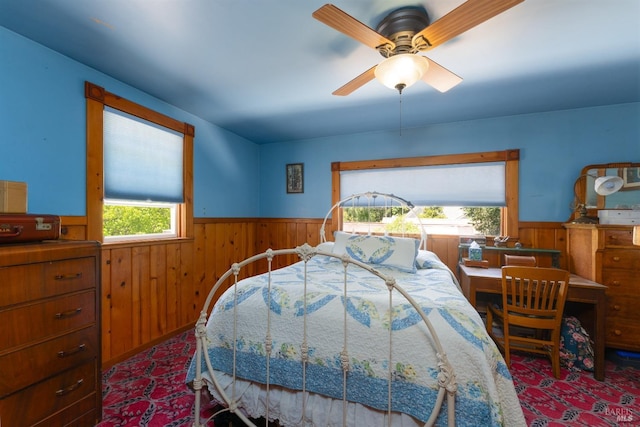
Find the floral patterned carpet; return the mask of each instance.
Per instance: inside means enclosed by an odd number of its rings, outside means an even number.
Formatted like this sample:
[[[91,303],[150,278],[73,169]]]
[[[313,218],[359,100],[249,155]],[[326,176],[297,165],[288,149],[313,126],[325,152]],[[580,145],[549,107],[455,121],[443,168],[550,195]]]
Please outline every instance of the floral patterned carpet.
[[[606,364],[606,382],[595,381],[591,372],[562,370],[561,380],[553,379],[550,363],[545,359],[514,354],[511,370],[527,423],[532,427],[588,426],[592,427],[603,426],[640,427],[640,369],[619,366],[608,360]],[[134,426],[157,427],[176,426],[190,426],[193,422],[193,407],[194,395],[184,382],[185,373],[195,348],[195,339],[192,331],[187,331],[159,345],[149,349],[103,372],[103,420],[98,427]],[[214,407],[205,404],[202,413],[206,418],[213,413]]]
[[[516,355],[512,360],[511,372],[525,417],[530,427],[542,427],[585,426],[593,427],[608,426],[633,427],[640,426],[640,370],[629,367],[620,367],[607,359],[605,373],[605,382],[596,381],[591,372],[579,371],[572,372],[562,368],[560,381],[553,377],[550,362],[546,359]]]
[[[187,369],[196,347],[193,331],[187,331],[167,341],[149,349],[103,372],[103,419],[99,427],[133,426],[164,427],[190,426],[193,422],[193,413],[194,394],[184,381]],[[211,415],[212,408],[206,405],[202,412],[207,417]]]

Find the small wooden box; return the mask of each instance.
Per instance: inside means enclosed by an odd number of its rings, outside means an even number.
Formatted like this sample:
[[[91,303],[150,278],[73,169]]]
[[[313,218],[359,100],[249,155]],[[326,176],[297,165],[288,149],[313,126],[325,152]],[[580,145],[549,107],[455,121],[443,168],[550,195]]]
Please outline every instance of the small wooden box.
[[[0,180],[0,213],[22,214],[27,213],[27,184],[23,182],[17,182]]]
[[[466,266],[470,267],[487,268],[489,267],[489,263],[488,260],[472,260],[468,258],[463,258],[463,264]]]

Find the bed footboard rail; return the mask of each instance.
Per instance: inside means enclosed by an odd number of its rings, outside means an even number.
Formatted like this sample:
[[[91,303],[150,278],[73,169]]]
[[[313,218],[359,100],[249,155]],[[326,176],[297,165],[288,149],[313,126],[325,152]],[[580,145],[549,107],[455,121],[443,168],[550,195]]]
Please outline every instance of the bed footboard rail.
[[[218,280],[210,291],[205,302],[195,327],[196,344],[195,363],[195,377],[193,381],[193,388],[195,393],[194,416],[194,427],[206,426],[207,419],[202,424],[201,411],[204,388],[208,382],[214,387],[226,406],[225,410],[237,415],[246,425],[255,427],[254,423],[242,410],[242,406],[236,391],[236,368],[238,345],[237,305],[239,276],[243,267],[263,259],[267,259],[267,295],[271,295],[272,275],[272,261],[276,256],[297,254],[304,266],[304,274],[300,285],[304,287],[304,303],[302,319],[304,332],[302,341],[299,348],[302,365],[302,395],[308,395],[306,388],[306,370],[309,360],[307,334],[307,262],[316,256],[335,258],[341,261],[344,271],[343,297],[346,302],[349,285],[348,268],[359,267],[378,277],[388,290],[390,323],[393,319],[393,299],[398,297],[398,293],[418,313],[428,332],[426,340],[430,345],[437,361],[437,396],[425,426],[434,425],[444,406],[445,397],[447,401],[446,412],[447,425],[454,427],[455,423],[455,397],[457,390],[456,376],[434,327],[421,307],[407,291],[397,284],[396,279],[346,255],[337,255],[306,244],[295,248],[276,250],[271,249],[238,263],[234,263]],[[227,292],[233,292],[233,339],[232,352],[233,364],[231,385],[223,386],[218,379],[208,351],[208,336],[207,325],[214,298],[218,290],[232,277],[233,283]],[[347,384],[350,367],[349,344],[347,329],[347,306],[345,302],[343,317],[344,340],[340,360],[343,372],[342,414],[343,418],[343,425],[347,426]],[[272,345],[270,323],[271,310],[267,308],[266,334],[264,338],[264,346],[266,354],[266,411],[264,417],[267,423],[270,418],[270,387],[269,374]],[[392,363],[394,359],[393,332],[389,326],[388,351],[389,370],[387,381],[388,387],[387,420],[390,427],[392,411]],[[204,365],[209,374],[205,377]],[[302,407],[303,420],[306,412]],[[306,396],[302,404],[306,406]]]

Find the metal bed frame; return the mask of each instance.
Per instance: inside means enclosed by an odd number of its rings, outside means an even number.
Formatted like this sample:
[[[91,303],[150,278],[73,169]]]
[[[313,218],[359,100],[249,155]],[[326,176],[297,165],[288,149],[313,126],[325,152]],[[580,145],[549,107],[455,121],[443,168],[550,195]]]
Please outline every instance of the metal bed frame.
[[[272,262],[275,257],[296,254],[304,264],[304,279],[301,283],[306,298],[307,272],[307,263],[313,256],[321,256],[338,258],[344,267],[344,298],[348,295],[349,286],[347,275],[348,268],[361,268],[380,278],[380,284],[386,286],[389,292],[389,307],[393,306],[394,295],[398,294],[414,307],[427,328],[429,338],[437,357],[437,373],[438,394],[429,419],[424,425],[429,426],[434,424],[447,397],[447,421],[449,426],[455,426],[455,396],[457,389],[455,374],[438,337],[437,332],[421,308],[407,292],[397,284],[393,277],[383,274],[369,265],[353,259],[347,255],[338,255],[306,244],[294,248],[275,250],[270,249],[265,252],[233,264],[219,279],[210,291],[208,295],[195,328],[195,333],[197,342],[195,360],[196,374],[193,384],[195,395],[194,415],[195,419],[193,426],[198,427],[205,426],[200,418],[203,388],[208,381],[203,377],[202,366],[204,362],[210,375],[211,383],[223,400],[226,407],[210,417],[212,418],[225,410],[233,413],[247,425],[255,427],[255,423],[243,413],[235,388],[236,372],[236,345],[233,349],[233,381],[230,395],[226,393],[216,377],[207,349],[207,337],[206,324],[214,296],[230,277],[233,277],[232,291],[237,299],[237,286],[242,268],[257,261],[267,259],[267,268],[269,293],[271,289]],[[345,306],[343,316],[344,343],[341,355],[341,364],[343,372],[343,427],[347,422],[346,398],[347,376],[349,369],[349,351],[346,322],[347,312]],[[346,203],[360,201],[362,197],[371,198],[388,198],[412,209],[413,205],[397,196],[375,193],[365,193],[349,197],[333,206],[325,218],[321,230],[321,241],[325,241],[324,233],[326,221],[332,211],[338,207],[344,207]],[[269,423],[269,361],[272,348],[270,324],[270,312],[267,312],[267,330],[264,338],[267,370],[266,381],[266,406],[265,423]],[[306,371],[309,343],[306,335],[307,309],[305,301],[303,322],[304,326],[303,342],[299,344],[302,359],[303,379]],[[391,388],[392,370],[389,362],[387,418],[389,427],[391,426]],[[389,361],[393,360],[393,343],[391,327],[389,333]],[[233,334],[234,343],[237,339],[237,327],[234,319]],[[303,382],[303,395],[307,395],[306,386]],[[426,244],[424,231],[422,231],[423,240],[422,244]],[[234,303],[234,318],[235,320],[237,307]]]

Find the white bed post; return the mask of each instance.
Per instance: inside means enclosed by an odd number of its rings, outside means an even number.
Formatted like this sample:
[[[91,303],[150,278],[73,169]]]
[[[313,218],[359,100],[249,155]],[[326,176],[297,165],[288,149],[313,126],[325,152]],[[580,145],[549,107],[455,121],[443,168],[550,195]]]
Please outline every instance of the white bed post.
[[[307,314],[307,263],[312,258],[316,250],[306,243],[301,246],[297,247],[296,251],[299,257],[304,263],[303,302],[303,339],[300,350],[301,352],[302,372],[302,389],[303,401],[301,417],[303,425],[306,424],[305,420],[308,394],[306,390],[306,372],[308,361],[309,347],[308,343]]]
[[[340,355],[341,361],[341,365],[343,372],[343,427],[347,426],[347,389],[347,374],[349,370],[348,338],[347,321],[348,315],[346,302],[348,299],[347,285],[348,281],[347,270],[350,257],[346,254],[342,255],[342,260],[344,271],[343,296],[345,303],[343,306],[343,348]]]
[[[195,331],[196,341],[196,375],[193,381],[193,387],[195,396],[194,413],[194,427],[204,427],[200,422],[201,398],[201,394],[203,385],[202,372],[202,351],[206,351],[203,345],[202,341],[206,335],[206,330],[207,312],[202,311],[196,325]]]

